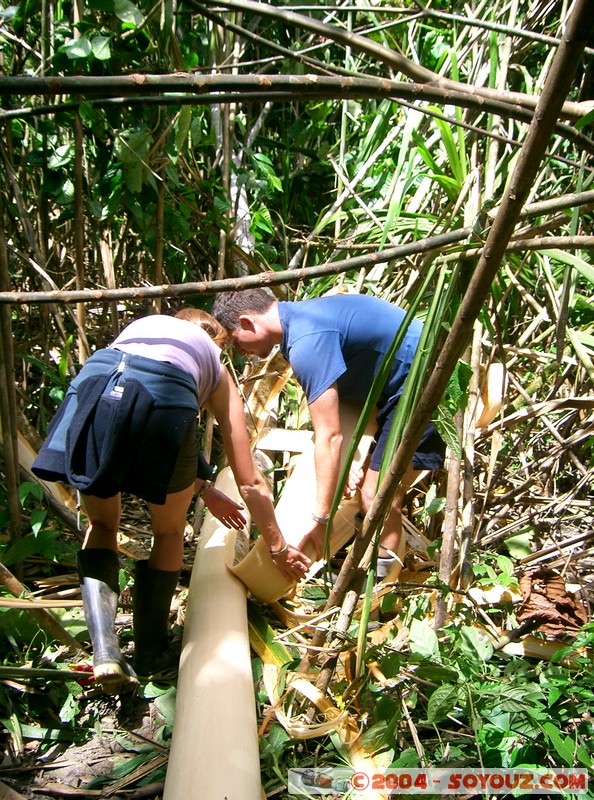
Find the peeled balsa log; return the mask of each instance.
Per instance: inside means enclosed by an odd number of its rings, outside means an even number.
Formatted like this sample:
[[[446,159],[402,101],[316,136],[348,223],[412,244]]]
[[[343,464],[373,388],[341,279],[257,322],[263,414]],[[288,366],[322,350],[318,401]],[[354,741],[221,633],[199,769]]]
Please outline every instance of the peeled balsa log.
[[[178,682],[174,729],[163,798],[167,800],[262,800],[256,708],[251,667],[245,586],[227,570],[225,560],[225,541],[230,532],[208,512],[202,527],[190,583]],[[229,469],[224,469],[216,480],[216,487],[239,502],[239,492]]]

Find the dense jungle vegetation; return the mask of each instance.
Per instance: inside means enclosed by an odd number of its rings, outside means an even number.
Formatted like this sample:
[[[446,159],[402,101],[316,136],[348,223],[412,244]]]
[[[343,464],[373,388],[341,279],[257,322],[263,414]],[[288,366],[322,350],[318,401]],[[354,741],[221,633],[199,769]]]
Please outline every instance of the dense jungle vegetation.
[[[89,796],[161,796],[174,715],[175,685],[145,684],[135,702],[102,698],[88,681],[89,652],[73,567],[81,538],[71,497],[38,484],[27,469],[70,380],[86,358],[140,313],[173,312],[184,302],[208,309],[216,292],[265,282],[282,298],[316,297],[330,290],[367,292],[414,311],[424,321],[427,337],[398,420],[383,495],[388,500],[415,445],[414,432],[433,415],[449,445],[448,469],[411,496],[407,528],[410,552],[402,578],[377,600],[369,585],[339,631],[331,615],[310,681],[335,658],[323,692],[336,715],[283,688],[316,635],[311,627],[296,631],[267,605],[249,603],[254,680],[258,705],[262,785],[267,797],[286,797],[289,768],[372,764],[379,767],[583,768],[594,775],[592,639],[594,420],[594,195],[593,2],[510,0],[286,3],[118,0],[3,0],[0,6],[0,287],[2,460],[0,464],[0,717],[4,752],[0,780],[13,797]],[[254,421],[274,406],[274,425],[307,428],[306,405],[291,380],[276,397],[270,393],[279,364],[247,364],[238,359],[232,364]],[[122,608],[129,611],[130,566],[150,540],[143,508],[130,502],[122,531]],[[300,602],[314,618],[327,605],[328,587],[318,579],[302,587]],[[188,584],[201,508],[190,523],[183,584]],[[277,494],[284,488],[286,461],[270,464]],[[202,443],[214,462],[222,459],[215,432]],[[381,507],[363,528],[371,537],[381,518]],[[121,613],[120,630],[130,640],[130,613]],[[484,404],[494,409],[488,425],[479,420]],[[182,623],[186,592],[179,593],[178,622]],[[269,686],[270,664],[277,670],[279,687]],[[139,724],[139,703],[151,719]]]

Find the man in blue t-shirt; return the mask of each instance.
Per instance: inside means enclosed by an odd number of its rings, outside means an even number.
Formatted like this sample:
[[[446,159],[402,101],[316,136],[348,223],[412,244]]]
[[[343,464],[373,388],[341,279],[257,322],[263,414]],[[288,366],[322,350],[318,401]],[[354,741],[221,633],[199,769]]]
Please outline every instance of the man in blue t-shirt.
[[[405,317],[403,310],[381,299],[366,295],[342,294],[301,301],[281,302],[264,288],[220,294],[213,305],[213,314],[228,331],[234,346],[240,354],[266,357],[276,344],[290,364],[297,380],[304,389],[315,433],[316,505],[312,512],[312,529],[305,532],[301,545],[308,540],[314,544],[317,554],[321,554],[329,513],[339,477],[342,439],[339,411],[340,401],[362,406],[368,395],[375,376]],[[422,323],[413,320],[393,361],[393,365],[377,403],[377,432],[371,457],[359,484],[363,512],[367,513],[377,489],[378,475],[392,420],[420,338]],[[384,578],[396,561],[402,532],[402,506],[407,487],[411,486],[418,471],[440,469],[443,465],[444,445],[431,425],[419,445],[387,517],[381,534],[377,575]]]

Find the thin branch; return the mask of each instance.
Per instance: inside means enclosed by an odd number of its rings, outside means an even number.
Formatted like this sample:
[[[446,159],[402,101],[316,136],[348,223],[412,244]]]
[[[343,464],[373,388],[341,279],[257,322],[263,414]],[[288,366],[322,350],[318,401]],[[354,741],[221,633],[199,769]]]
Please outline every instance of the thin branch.
[[[207,4],[237,9],[281,21],[286,24],[314,32],[346,47],[350,47],[354,52],[366,54],[395,71],[399,72],[418,83],[427,83],[444,88],[448,91],[470,93],[483,100],[493,99],[514,105],[518,104],[531,109],[535,108],[538,98],[513,92],[501,92],[487,87],[467,86],[459,82],[441,77],[436,73],[419,65],[397,52],[363,36],[288,10],[282,10],[270,4],[257,2],[253,0],[224,0]],[[579,104],[565,102],[559,115],[573,118]]]
[[[83,301],[90,302],[103,302],[117,300],[142,299],[158,297],[181,297],[198,294],[209,295],[224,291],[234,291],[248,287],[276,285],[295,282],[325,275],[332,275],[372,266],[416,254],[429,252],[467,239],[472,233],[472,228],[463,228],[390,249],[313,267],[280,271],[269,271],[245,277],[159,286],[140,287],[105,290],[78,290],[42,292],[0,292],[0,303],[37,303],[61,301],[66,303]]]
[[[436,10],[425,6],[414,0],[419,10],[399,6],[387,5],[355,5],[351,4],[331,5],[323,4],[324,11],[333,11],[346,13],[353,12],[360,14],[368,12],[376,16],[387,15],[401,15],[404,19],[396,21],[392,24],[408,24],[411,20],[420,17],[429,17],[443,21],[455,22],[461,26],[472,27],[501,33],[511,37],[547,44],[555,47],[559,45],[561,39],[549,35],[510,26],[498,23]],[[288,6],[280,5],[276,7],[281,10],[290,10],[300,13],[320,10],[320,5],[299,4]],[[594,48],[588,47],[583,51],[587,54],[594,54]]]
[[[199,295],[207,296],[227,291],[237,291],[242,289],[295,283],[315,278],[365,269],[384,263],[453,246],[466,240],[471,242],[472,228],[463,228],[389,249],[338,261],[328,262],[319,266],[279,271],[268,271],[244,277],[157,286],[134,287],[113,289],[61,290],[45,292],[0,292],[0,304],[48,303],[52,302],[73,303],[83,302],[96,303],[112,302],[118,300],[132,300]],[[594,236],[542,237],[509,241],[505,252],[537,251],[550,248],[569,250],[594,248]],[[469,255],[479,255],[484,253],[484,248],[464,248]],[[445,250],[440,255],[448,258]],[[452,255],[458,257],[459,249]]]

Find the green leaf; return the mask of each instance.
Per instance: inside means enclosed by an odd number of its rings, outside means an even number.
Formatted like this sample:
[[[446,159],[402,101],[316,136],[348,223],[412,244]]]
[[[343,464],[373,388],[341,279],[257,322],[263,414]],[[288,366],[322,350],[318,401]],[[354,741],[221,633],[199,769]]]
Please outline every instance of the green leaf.
[[[148,764],[159,755],[154,750],[141,753],[134,757],[122,759],[113,769],[112,775],[113,777],[122,778],[132,773],[140,767],[146,764]]]
[[[437,488],[436,484],[431,484],[426,494],[425,501],[424,514],[428,516],[432,516],[442,511],[446,503],[446,498],[437,496]]]
[[[21,732],[24,739],[37,740],[46,742],[55,741],[71,741],[75,738],[76,731],[70,729],[52,728],[45,728],[33,725],[21,725]]]
[[[166,725],[172,726],[173,724],[175,714],[176,692],[176,686],[170,686],[168,691],[155,697],[154,701],[154,705],[162,716]]]
[[[189,106],[182,106],[179,112],[175,128],[175,143],[176,157],[182,149],[186,143],[192,120],[192,108]]]
[[[403,750],[400,754],[398,758],[394,760],[390,766],[392,768],[414,768],[419,766],[419,756],[415,748],[410,747]]]
[[[123,132],[116,143],[115,151],[123,166],[124,180],[131,192],[138,193],[142,189],[143,181],[147,171],[147,166],[146,162],[152,142],[152,135],[146,126],[142,125]]]
[[[459,697],[459,687],[451,685],[445,684],[436,689],[430,697],[427,706],[427,718],[430,723],[435,724],[443,720],[454,711]]]
[[[438,664],[430,663],[423,663],[418,666],[415,673],[419,679],[436,683],[451,683],[455,682],[459,679],[460,675],[458,670]]]
[[[64,723],[73,723],[80,712],[80,706],[73,694],[69,693],[59,713],[60,720]]]
[[[47,511],[44,509],[33,509],[30,514],[31,526],[32,530],[35,535],[38,534],[42,527],[47,515]]]
[[[48,167],[51,169],[57,169],[70,163],[73,157],[74,149],[71,144],[66,144],[57,147],[48,159]]]
[[[59,49],[65,53],[67,57],[71,59],[86,58],[92,53],[92,47],[90,41],[84,36],[67,40],[65,44]]]
[[[451,413],[444,405],[439,405],[435,411],[432,420],[438,433],[446,445],[452,452],[455,457],[462,458],[462,452],[460,440],[456,426],[454,423]]]
[[[286,744],[290,738],[284,728],[280,724],[276,723],[270,729],[267,739],[268,743],[272,750],[276,753],[277,757],[281,756]]]
[[[41,502],[43,499],[43,489],[40,484],[30,481],[23,481],[18,488],[20,504],[24,508],[28,497],[31,496]]]
[[[251,226],[254,235],[258,235],[260,231],[270,234],[274,234],[274,229],[269,209],[262,204],[258,209],[253,212]]]
[[[503,555],[498,555],[496,559],[497,565],[502,573],[507,576],[512,576],[514,571],[514,567],[513,563],[510,559]]]
[[[579,130],[583,128],[588,125],[594,124],[594,109],[589,112],[583,117],[579,120],[574,123],[575,127]]]
[[[65,178],[60,184],[57,189],[52,192],[52,196],[57,203],[64,205],[70,204],[74,198],[74,183],[69,178]]]
[[[465,626],[460,629],[460,643],[462,652],[470,658],[475,663],[488,661],[493,654],[493,646],[485,634],[475,628]]]
[[[521,532],[506,538],[504,542],[505,545],[512,558],[520,559],[532,553],[532,545],[531,545],[534,534],[533,529],[529,528]]]
[[[543,726],[543,730],[559,757],[570,767],[575,766],[575,743],[569,736],[563,737],[556,726],[551,722],[546,722]]]
[[[289,651],[282,643],[275,640],[276,636],[275,632],[268,623],[258,607],[252,602],[248,602],[248,618],[250,645],[260,658],[267,663],[273,663],[279,668],[292,661],[293,657]]]
[[[99,35],[93,37],[91,41],[92,52],[95,58],[102,61],[108,60],[111,56],[110,37]]]
[[[140,26],[144,21],[145,18],[141,11],[129,0],[114,0],[114,12],[119,19],[123,22],[136,27]]]
[[[591,768],[594,764],[593,760],[587,750],[584,746],[581,745],[576,748],[576,757],[579,762],[585,766]]]
[[[440,661],[439,644],[435,631],[427,622],[413,619],[410,626],[409,635],[409,646],[412,653],[423,658],[429,658]]]
[[[575,268],[588,282],[594,284],[594,266],[585,261],[572,253],[560,250],[553,249],[551,250],[541,250],[542,255],[548,256],[552,259]]]

